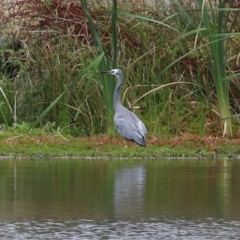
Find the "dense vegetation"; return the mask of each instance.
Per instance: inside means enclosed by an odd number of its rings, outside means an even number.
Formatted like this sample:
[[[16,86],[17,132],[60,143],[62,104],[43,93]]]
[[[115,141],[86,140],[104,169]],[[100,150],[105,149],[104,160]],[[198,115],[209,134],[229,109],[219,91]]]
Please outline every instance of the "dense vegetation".
[[[65,132],[75,136],[90,136],[102,133],[113,134],[112,115],[112,98],[114,83],[112,77],[99,75],[99,71],[117,67],[123,70],[126,79],[122,91],[124,104],[136,112],[146,124],[150,137],[179,135],[186,132],[203,135],[226,136],[239,136],[239,93],[240,89],[239,78],[239,51],[240,39],[239,6],[232,0],[226,1],[220,0],[211,5],[212,1],[198,1],[198,6],[191,6],[180,1],[167,5],[162,0],[157,4],[143,5],[119,4],[115,1],[107,4],[73,0],[69,1],[53,0],[48,1],[30,0],[21,0],[1,8],[0,41],[1,47],[0,90],[0,118],[1,128],[19,126],[25,122],[29,123],[31,127],[41,127]]]

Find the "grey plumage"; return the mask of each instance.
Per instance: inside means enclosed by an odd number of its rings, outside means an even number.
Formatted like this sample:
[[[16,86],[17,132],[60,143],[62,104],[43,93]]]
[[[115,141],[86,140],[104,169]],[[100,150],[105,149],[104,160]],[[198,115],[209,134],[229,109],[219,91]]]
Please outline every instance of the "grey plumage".
[[[114,97],[113,99],[115,115],[114,116],[114,124],[116,129],[118,133],[128,140],[132,140],[136,142],[138,144],[142,146],[146,146],[146,140],[145,136],[147,132],[147,130],[144,124],[134,113],[130,111],[122,105],[122,103],[120,99],[120,90],[123,83],[123,74],[121,70],[119,69],[112,69],[112,70],[104,72],[102,73],[108,73],[117,77],[118,81],[114,91]]]

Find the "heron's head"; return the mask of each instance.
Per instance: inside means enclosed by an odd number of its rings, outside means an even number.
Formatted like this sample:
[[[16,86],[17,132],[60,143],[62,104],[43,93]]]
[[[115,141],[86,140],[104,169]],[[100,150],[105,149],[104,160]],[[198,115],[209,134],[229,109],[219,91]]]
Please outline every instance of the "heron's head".
[[[108,73],[115,76],[120,77],[124,76],[123,75],[122,71],[119,69],[112,69],[112,70],[101,72],[104,73]]]
[[[119,69],[113,69],[109,71],[108,72],[108,73],[116,76],[122,75],[122,71]]]

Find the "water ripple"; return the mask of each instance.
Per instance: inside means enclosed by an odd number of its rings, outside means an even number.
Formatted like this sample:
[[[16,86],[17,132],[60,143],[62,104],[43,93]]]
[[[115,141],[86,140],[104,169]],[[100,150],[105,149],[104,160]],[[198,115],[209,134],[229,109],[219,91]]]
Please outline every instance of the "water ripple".
[[[89,220],[84,220],[56,222],[52,220],[42,221],[28,221],[14,222],[4,221],[0,222],[0,239],[69,239],[93,240],[96,239],[121,239],[125,240],[132,239],[130,240],[139,239],[171,239],[186,240],[196,239],[200,240],[213,239],[237,239],[240,234],[240,221],[227,221],[222,219],[217,221],[211,220],[210,219],[189,221],[188,220],[178,219],[173,220],[169,219],[162,220],[158,219],[150,219],[152,220],[138,222],[124,221],[118,221],[114,222],[106,221],[102,221],[98,222]]]

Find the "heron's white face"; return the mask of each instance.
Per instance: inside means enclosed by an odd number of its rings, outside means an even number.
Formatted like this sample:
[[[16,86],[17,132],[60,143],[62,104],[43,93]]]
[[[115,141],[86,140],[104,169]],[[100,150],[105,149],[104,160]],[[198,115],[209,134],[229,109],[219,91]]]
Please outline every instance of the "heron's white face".
[[[123,73],[122,72],[120,69],[113,69],[111,70],[107,73],[117,76]]]

